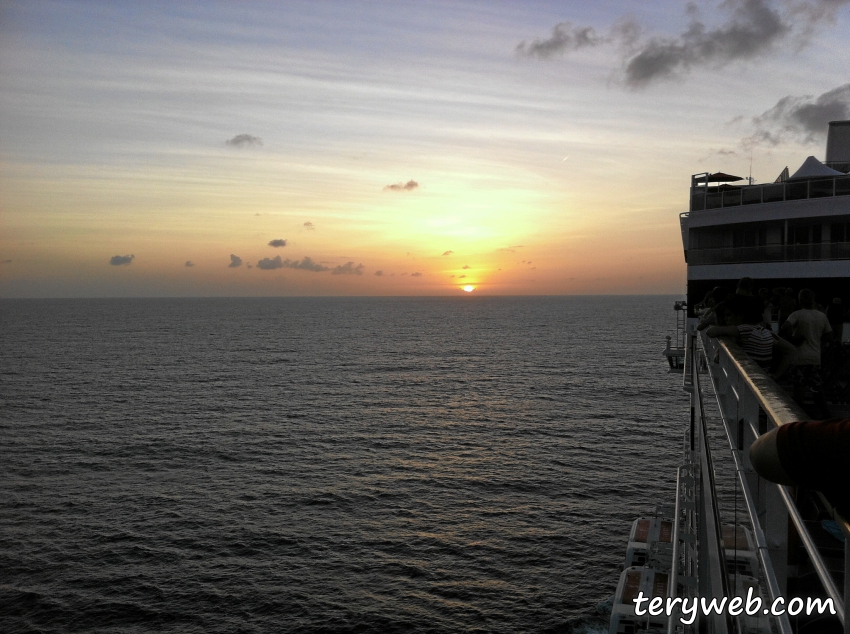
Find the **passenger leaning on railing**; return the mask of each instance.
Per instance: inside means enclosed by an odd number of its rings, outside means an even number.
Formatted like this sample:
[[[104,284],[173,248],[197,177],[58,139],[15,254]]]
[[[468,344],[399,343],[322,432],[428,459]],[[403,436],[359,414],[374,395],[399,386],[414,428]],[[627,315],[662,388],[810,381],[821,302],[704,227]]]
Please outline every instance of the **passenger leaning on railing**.
[[[743,277],[737,286],[736,292],[718,305],[716,309],[719,325],[709,327],[706,333],[708,337],[727,336],[738,337],[745,352],[764,369],[769,370],[772,368],[775,350],[780,361],[780,368],[783,372],[787,369],[793,349],[774,335],[768,324],[764,320],[764,301],[752,295],[752,279]]]
[[[710,326],[719,324],[716,311],[717,306],[723,302],[728,296],[728,289],[718,286],[708,293],[706,298],[703,302],[703,308],[700,314],[700,320],[697,329],[701,331]]]

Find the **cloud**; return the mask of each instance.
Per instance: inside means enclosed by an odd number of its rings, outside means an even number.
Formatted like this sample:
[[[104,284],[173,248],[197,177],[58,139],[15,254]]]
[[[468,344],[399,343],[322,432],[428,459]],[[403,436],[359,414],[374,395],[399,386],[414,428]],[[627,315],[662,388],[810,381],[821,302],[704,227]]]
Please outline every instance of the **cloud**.
[[[270,246],[277,248],[281,247],[285,247],[287,244],[287,240],[283,239],[273,239],[267,244]]]
[[[523,248],[523,245],[515,245],[504,248],[500,248],[496,250],[499,252],[508,252],[512,253],[516,252],[516,249]]]
[[[365,267],[362,263],[355,266],[354,262],[350,261],[345,264],[336,266],[335,268],[331,270],[331,274],[335,275],[348,274],[362,275],[362,272]]]
[[[804,143],[822,140],[827,132],[829,121],[850,119],[850,82],[815,97],[811,95],[799,96],[790,95],[782,98],[771,108],[752,120],[755,129],[754,133],[742,141],[742,145],[746,148],[761,144],[774,146],[789,138]]]
[[[8,264],[12,263],[12,261],[11,259],[7,259],[0,262],[0,263],[4,264]]]
[[[239,257],[231,253],[230,257],[231,261],[229,265],[227,266],[230,268],[237,268],[241,266],[243,262],[242,258]]]
[[[535,57],[539,59],[547,59],[555,55],[562,54],[583,48],[594,47],[604,42],[606,38],[600,37],[592,27],[575,27],[569,22],[562,22],[553,27],[551,35],[545,39],[536,38],[530,43],[523,41],[514,49],[517,55],[523,57]]]
[[[465,265],[461,268],[465,269],[469,269],[472,268],[468,265]]]
[[[383,276],[383,274],[384,274],[382,270],[378,270],[373,274],[376,276]]]
[[[315,262],[308,256],[306,256],[300,261],[287,259],[283,261],[283,266],[289,268],[304,270],[315,272],[321,272],[329,270],[329,267],[323,265]]]
[[[629,17],[621,18],[606,34],[600,35],[591,26],[574,26],[567,21],[556,25],[548,38],[522,42],[515,48],[519,56],[546,59],[581,49],[610,45],[618,46],[622,66],[619,79],[630,89],[640,89],[658,81],[678,79],[699,68],[721,68],[738,61],[746,61],[769,55],[782,46],[794,45],[798,49],[807,45],[821,26],[835,22],[838,11],[850,5],[850,0],[726,0],[719,5],[718,15],[725,13],[725,21],[714,27],[705,23],[695,3],[689,3],[686,8],[687,26],[677,35],[644,35],[642,26]]]
[[[420,272],[415,272],[410,275],[413,277],[420,277],[424,275]]]
[[[285,267],[280,256],[276,256],[275,258],[264,258],[257,263],[257,267],[262,270],[272,270],[281,268]]]
[[[307,221],[303,223],[303,227],[308,230],[313,230],[316,228],[315,227],[314,223],[310,221]]]
[[[787,16],[783,16],[768,0],[727,0],[720,8],[731,10],[732,16],[721,26],[711,29],[701,20],[695,5],[689,5],[688,10],[691,19],[686,30],[676,38],[653,37],[625,62],[625,83],[632,88],[641,88],[657,80],[675,78],[685,74],[695,67],[721,67],[738,60],[747,60],[772,51],[776,45],[792,33],[793,26]]]
[[[460,279],[462,279],[468,277],[465,275],[461,275],[457,278]]]
[[[259,147],[263,146],[263,142],[261,138],[248,134],[239,134],[224,142],[225,144],[231,147],[241,148],[248,147]]]
[[[447,251],[446,251],[441,255],[445,256],[448,256],[454,253],[453,251],[449,250]]]
[[[406,183],[401,183],[401,182],[385,186],[383,190],[398,191],[411,191],[416,189],[420,186],[416,181],[410,180]]]
[[[195,265],[192,261],[188,260],[187,259],[184,266],[187,267],[194,267]]]
[[[129,265],[134,261],[135,255],[116,255],[111,258],[109,264],[115,266]]]

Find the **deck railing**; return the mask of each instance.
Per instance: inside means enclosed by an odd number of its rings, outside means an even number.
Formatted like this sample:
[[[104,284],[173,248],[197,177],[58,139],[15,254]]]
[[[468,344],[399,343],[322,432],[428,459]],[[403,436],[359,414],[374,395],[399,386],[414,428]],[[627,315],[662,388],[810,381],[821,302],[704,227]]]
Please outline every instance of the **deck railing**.
[[[789,489],[769,482],[759,477],[749,461],[749,448],[758,436],[777,426],[808,418],[805,413],[731,338],[711,339],[703,335],[699,341],[695,335],[693,343],[703,347],[703,357],[713,384],[725,431],[758,546],[771,598],[778,591],[787,599],[789,540],[789,522],[794,526],[825,592],[833,601],[836,612],[846,634],[850,634],[850,619],[845,619],[845,608],[850,602],[850,583],[846,583],[842,595],[802,518]],[[850,524],[834,510],[823,496],[819,496],[823,504],[830,512],[845,537],[844,576],[850,582]],[[781,620],[776,624],[785,632],[787,624]]]
[[[825,177],[760,185],[750,185],[725,189],[704,186],[692,187],[690,210],[694,211],[789,201],[850,195],[850,175],[843,176]]]

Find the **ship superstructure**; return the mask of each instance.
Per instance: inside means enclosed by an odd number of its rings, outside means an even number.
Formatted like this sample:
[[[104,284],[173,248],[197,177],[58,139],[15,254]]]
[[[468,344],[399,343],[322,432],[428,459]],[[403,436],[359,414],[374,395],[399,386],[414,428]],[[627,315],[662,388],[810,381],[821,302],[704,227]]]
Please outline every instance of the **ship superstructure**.
[[[759,476],[750,461],[749,450],[755,440],[775,427],[810,418],[803,402],[796,401],[730,337],[709,338],[697,330],[698,315],[695,307],[715,286],[733,289],[740,278],[751,277],[755,287],[810,288],[822,302],[837,297],[850,305],[850,121],[831,122],[824,163],[810,156],[793,175],[786,168],[775,183],[735,185],[744,179],[725,173],[703,173],[692,176],[689,210],[679,215],[688,274],[687,302],[676,302],[679,329],[664,351],[672,370],[682,370],[684,388],[690,395],[690,410],[682,437],[683,462],[676,475],[676,495],[673,503],[657,507],[653,515],[634,521],[624,564],[612,610],[610,634],[633,634],[639,632],[789,633],[850,633],[850,620],[844,615],[850,604],[850,524],[819,491],[773,484]],[[760,604],[757,612],[726,610],[721,613],[683,612],[694,600],[723,598],[746,597]],[[719,499],[717,481],[718,436],[731,454],[731,462],[722,455],[735,479],[733,515],[723,508],[731,501]],[[850,382],[834,381],[831,392],[833,415],[850,418]],[[633,600],[639,596],[674,606],[673,613],[650,614],[643,603],[643,615]],[[838,362],[850,363],[850,346],[838,343]],[[827,609],[809,611],[805,602],[820,601]]]

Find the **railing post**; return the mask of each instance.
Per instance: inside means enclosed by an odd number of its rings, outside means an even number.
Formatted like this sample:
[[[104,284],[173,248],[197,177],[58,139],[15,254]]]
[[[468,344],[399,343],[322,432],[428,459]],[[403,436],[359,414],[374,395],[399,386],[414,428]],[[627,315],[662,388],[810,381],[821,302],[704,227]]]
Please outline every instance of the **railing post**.
[[[845,535],[845,549],[844,582],[844,603],[845,611],[844,634],[850,634],[850,615],[848,615],[848,610],[850,610],[850,537]]]

